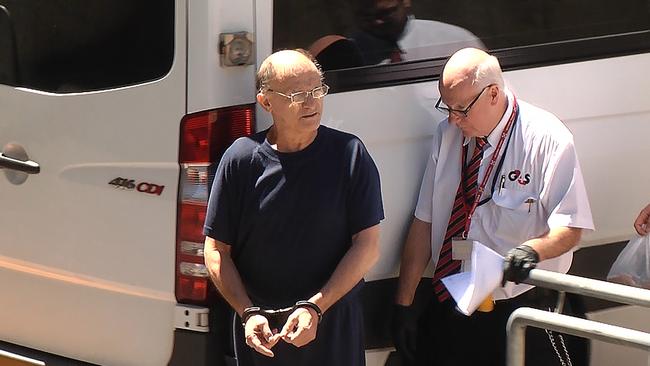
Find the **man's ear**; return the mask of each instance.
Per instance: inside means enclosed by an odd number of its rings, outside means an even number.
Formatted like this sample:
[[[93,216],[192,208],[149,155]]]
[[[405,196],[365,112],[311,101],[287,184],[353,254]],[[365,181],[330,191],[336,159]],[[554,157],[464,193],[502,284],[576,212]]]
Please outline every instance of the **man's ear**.
[[[500,94],[501,91],[499,86],[497,85],[493,85],[495,86],[490,87],[490,94],[491,104],[495,104],[498,102]]]
[[[271,110],[271,105],[269,100],[267,96],[262,93],[258,93],[256,97],[257,100],[260,105],[268,112],[272,111]]]

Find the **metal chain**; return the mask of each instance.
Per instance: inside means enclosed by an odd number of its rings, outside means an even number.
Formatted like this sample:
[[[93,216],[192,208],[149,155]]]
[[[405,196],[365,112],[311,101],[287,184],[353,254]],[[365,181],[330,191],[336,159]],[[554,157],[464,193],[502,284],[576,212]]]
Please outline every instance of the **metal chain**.
[[[573,366],[562,334],[558,333],[558,337],[563,350],[566,357],[566,364],[557,347],[552,331],[545,329],[551,344],[560,362],[561,366]],[[564,294],[560,293],[560,298],[559,303],[557,309],[548,308],[549,312],[554,312],[561,313],[561,306],[564,301]]]
[[[546,329],[545,330],[549,338],[551,344],[562,366],[572,366],[572,363],[567,349],[565,344],[564,339],[561,334],[558,334],[559,339],[562,347],[566,356],[566,364],[557,347],[555,340],[551,331],[550,331]]]
[[[563,349],[566,356],[566,361],[567,359],[568,366],[572,366],[572,364],[567,348],[563,337],[562,334],[558,334],[559,339]]]
[[[545,329],[546,332],[548,336],[552,346],[556,354],[557,355],[562,366],[567,366],[558,350],[553,336],[552,335],[551,331]]]

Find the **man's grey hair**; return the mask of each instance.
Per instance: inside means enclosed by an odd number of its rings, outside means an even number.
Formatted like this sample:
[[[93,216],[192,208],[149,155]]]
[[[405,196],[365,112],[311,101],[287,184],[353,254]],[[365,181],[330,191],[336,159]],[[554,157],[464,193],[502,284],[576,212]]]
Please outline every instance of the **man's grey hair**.
[[[268,83],[277,78],[277,70],[269,56],[261,65],[257,73],[256,78],[256,87],[259,92],[265,92],[268,88]],[[307,50],[301,49],[294,49],[291,51],[295,51],[300,53],[307,57],[315,66],[319,74],[321,81],[323,80],[323,72],[321,67],[314,57]]]
[[[498,85],[501,90],[504,86],[504,81],[502,75],[502,71],[498,59],[494,56],[491,55],[476,67],[474,74],[474,78],[472,82],[472,85],[476,86],[478,89],[486,87],[488,85],[494,84]]]

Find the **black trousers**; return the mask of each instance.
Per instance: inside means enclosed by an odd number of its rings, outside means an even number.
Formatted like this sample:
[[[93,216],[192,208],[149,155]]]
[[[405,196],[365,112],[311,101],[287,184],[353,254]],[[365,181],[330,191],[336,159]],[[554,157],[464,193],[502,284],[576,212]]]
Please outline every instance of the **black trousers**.
[[[556,307],[558,293],[551,290],[535,288],[515,298],[496,302],[494,310],[486,313],[477,311],[469,317],[464,315],[455,309],[455,302],[450,299],[441,304],[433,295],[420,323],[417,351],[417,365],[436,366],[457,366],[461,365],[504,366],[506,350],[506,326],[508,318],[514,310],[520,307],[530,307],[545,310]],[[526,332],[526,366],[548,366],[561,364],[546,332],[541,329],[529,327]],[[562,335],[573,366],[588,366],[589,344],[588,340],[567,335]],[[580,298],[568,294],[563,313],[567,315],[584,317],[584,312],[579,304]],[[558,333],[552,332],[558,351],[567,360]]]

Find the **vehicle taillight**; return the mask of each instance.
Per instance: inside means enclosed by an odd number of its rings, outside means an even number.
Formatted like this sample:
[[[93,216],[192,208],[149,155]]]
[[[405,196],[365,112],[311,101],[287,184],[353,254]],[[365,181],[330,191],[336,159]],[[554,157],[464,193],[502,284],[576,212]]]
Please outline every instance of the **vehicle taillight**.
[[[230,144],[238,138],[252,134],[254,130],[254,104],[205,111],[185,116],[181,122],[181,135],[179,159],[181,170],[179,189],[176,249],[176,297],[178,302],[204,304],[211,286],[209,275],[204,263],[203,250],[204,237],[202,230],[206,213],[209,192],[216,168],[221,157]]]

